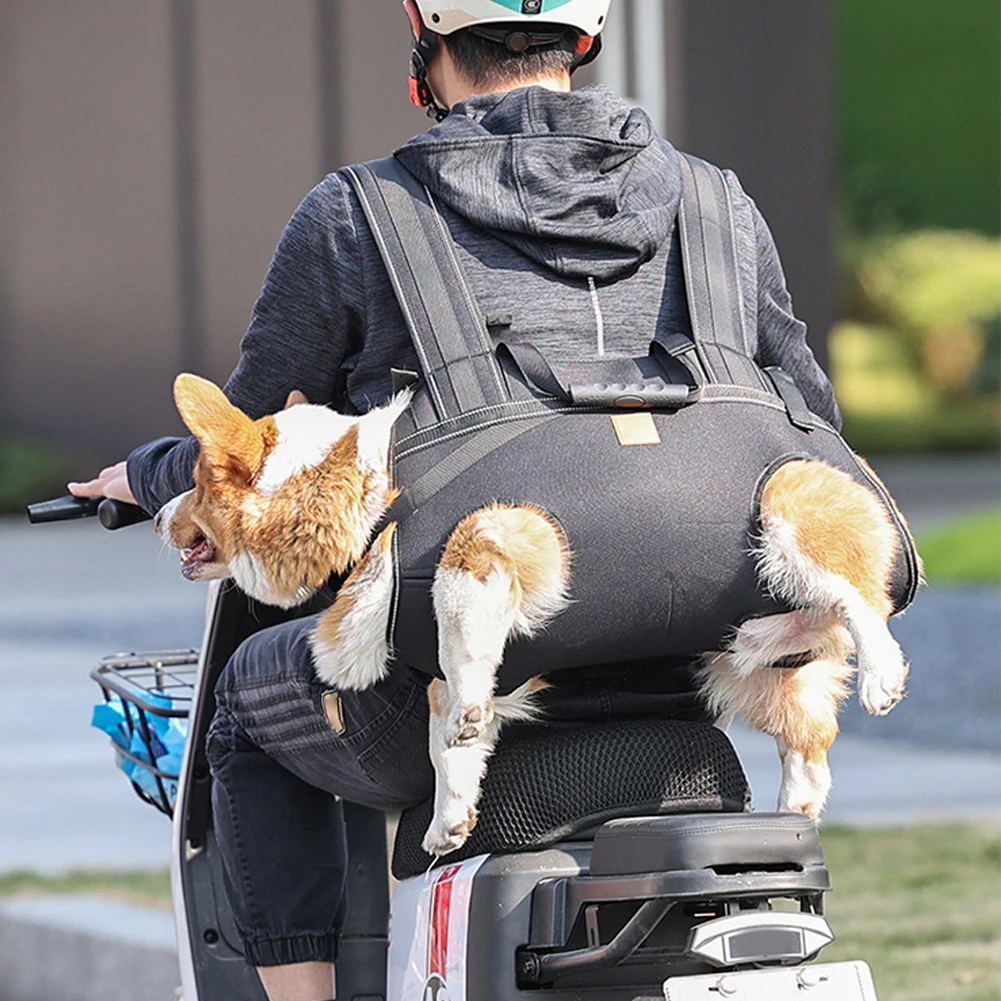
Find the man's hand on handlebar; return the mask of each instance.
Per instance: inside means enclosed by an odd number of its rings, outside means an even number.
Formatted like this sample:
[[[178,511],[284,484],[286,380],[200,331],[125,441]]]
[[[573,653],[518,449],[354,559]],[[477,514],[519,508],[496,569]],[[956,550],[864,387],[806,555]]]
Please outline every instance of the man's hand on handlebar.
[[[134,505],[138,504],[128,483],[127,465],[125,460],[102,470],[96,478],[86,482],[71,482],[66,486],[75,497],[104,497]]]

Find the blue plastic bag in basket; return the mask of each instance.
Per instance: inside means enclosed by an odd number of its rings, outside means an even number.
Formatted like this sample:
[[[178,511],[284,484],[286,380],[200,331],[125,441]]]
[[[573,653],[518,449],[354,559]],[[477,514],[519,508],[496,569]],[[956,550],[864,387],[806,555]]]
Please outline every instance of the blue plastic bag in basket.
[[[187,733],[187,720],[160,716],[145,712],[133,704],[124,701],[116,694],[111,694],[109,698],[95,706],[91,724],[108,735],[117,749],[130,753],[138,762],[121,753],[117,754],[117,764],[130,780],[154,800],[161,801],[160,788],[153,772],[143,764],[152,765],[171,778],[160,778],[171,808],[176,803],[177,784]],[[173,703],[169,696],[150,692],[146,697],[152,703],[164,709],[170,709]],[[150,746],[147,746],[141,717],[145,717]]]

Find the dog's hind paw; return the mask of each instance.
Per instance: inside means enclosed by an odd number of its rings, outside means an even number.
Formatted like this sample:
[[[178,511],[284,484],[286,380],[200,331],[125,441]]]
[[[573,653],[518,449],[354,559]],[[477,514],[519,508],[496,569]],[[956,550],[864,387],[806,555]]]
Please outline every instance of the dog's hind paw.
[[[903,684],[889,689],[885,688],[880,678],[868,678],[859,684],[859,700],[862,707],[868,714],[875,716],[886,716],[904,697],[904,691]]]
[[[478,820],[478,815],[475,807],[470,806],[464,819],[457,823],[450,824],[447,819],[434,818],[422,842],[422,848],[427,854],[439,857],[446,855],[462,847],[468,839]]]
[[[905,684],[909,668],[906,662],[901,659],[890,671],[860,669],[858,679],[858,695],[860,704],[867,713],[874,716],[886,716],[905,696]]]
[[[871,715],[882,716],[890,712],[904,697],[905,684],[909,671],[909,666],[899,646],[886,627],[865,636],[863,642],[856,640],[858,667],[857,682],[859,702],[865,711]]]
[[[831,789],[831,774],[825,752],[815,753],[812,760],[807,760],[803,753],[789,749],[783,751],[780,742],[780,755],[782,759],[782,779],[777,806],[778,812],[794,812],[804,814],[817,824]]]
[[[462,747],[469,746],[481,740],[487,728],[493,720],[494,716],[492,700],[483,705],[474,705],[456,706],[448,725],[447,747]]]

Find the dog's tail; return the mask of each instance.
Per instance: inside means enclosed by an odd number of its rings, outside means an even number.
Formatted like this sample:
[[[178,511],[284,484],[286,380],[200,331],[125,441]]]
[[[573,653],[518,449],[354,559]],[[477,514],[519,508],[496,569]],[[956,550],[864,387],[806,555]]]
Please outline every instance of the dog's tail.
[[[551,686],[540,677],[533,677],[517,689],[507,695],[494,697],[494,717],[502,724],[519,722],[524,723],[533,722],[540,717],[542,711],[535,696]]]

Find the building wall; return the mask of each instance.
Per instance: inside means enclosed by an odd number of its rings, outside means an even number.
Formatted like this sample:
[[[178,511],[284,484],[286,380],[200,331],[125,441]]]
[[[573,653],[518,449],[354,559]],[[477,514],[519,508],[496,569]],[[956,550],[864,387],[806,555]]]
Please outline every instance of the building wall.
[[[174,214],[172,119],[167,5],[108,0],[100,4],[54,4],[4,0],[7,87],[4,128],[6,209],[3,236],[3,420],[17,429],[57,440],[118,443],[134,432],[149,433],[169,423],[168,407],[150,408],[148,391],[163,371],[176,367],[177,291],[174,270]]]
[[[407,79],[411,36],[409,23],[396,2],[374,4],[369,0],[342,0],[338,8],[339,37],[333,41],[339,44],[338,50],[328,50],[327,57],[337,61],[339,90],[342,97],[336,161],[328,169],[334,169],[345,163],[359,162],[387,155],[390,151],[430,125],[421,112],[410,104]]]
[[[139,441],[178,429],[169,391],[174,374],[183,367],[223,380],[237,359],[239,341],[282,227],[306,191],[340,164],[383,155],[429,124],[407,101],[408,26],[395,0],[105,0],[100,4],[42,4],[24,0],[0,0],[0,380],[0,428],[61,443],[111,461]],[[773,225],[801,311],[823,335],[830,318],[830,63],[826,1],[769,0],[749,6],[706,0],[615,0],[620,36],[619,86],[640,93],[678,145],[737,170]],[[615,63],[611,55],[580,75],[585,83]],[[656,21],[663,33],[663,59],[648,26]]]
[[[756,201],[773,231],[798,314],[809,323],[813,350],[826,361],[826,338],[835,317],[834,209],[836,196],[833,114],[834,47],[831,4],[824,0],[768,0],[762,3],[735,4],[726,0],[691,0],[679,15],[684,42],[678,74],[685,105],[682,139],[685,149],[737,172],[745,189]]]
[[[11,276],[14,254],[14,166],[15,154],[13,142],[16,113],[14,94],[14,12],[10,5],[0,3],[0,137],[7,137],[7,141],[0,141],[0,428],[3,428],[4,400],[8,398],[11,379],[11,368],[8,353],[10,338],[9,317],[11,289]]]
[[[188,363],[195,370],[217,380],[225,379],[237,360],[238,346],[278,238],[298,203],[322,176],[322,128],[317,4],[311,2],[277,3],[272,0],[206,0],[197,4],[193,31],[196,52],[197,216],[196,250],[201,289],[200,337],[203,346]]]

